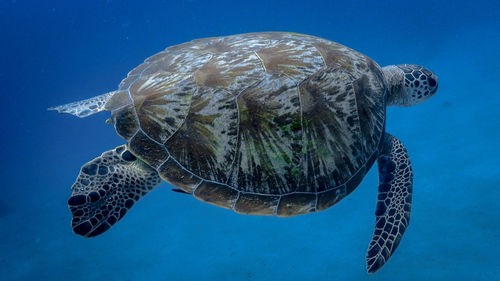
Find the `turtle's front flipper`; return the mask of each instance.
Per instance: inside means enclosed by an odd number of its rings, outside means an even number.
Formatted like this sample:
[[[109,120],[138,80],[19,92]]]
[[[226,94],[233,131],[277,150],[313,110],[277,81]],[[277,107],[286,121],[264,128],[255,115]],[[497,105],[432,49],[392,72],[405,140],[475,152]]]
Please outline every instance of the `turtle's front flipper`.
[[[52,107],[47,110],[56,110],[60,113],[66,113],[82,118],[92,115],[105,110],[105,106],[108,101],[116,92],[114,91],[88,99],[70,103],[68,104]]]
[[[375,216],[376,214],[376,221],[374,233],[371,240],[366,257],[366,265],[368,273],[373,273],[380,269],[394,252],[399,244],[404,233],[409,224],[412,195],[412,170],[408,154],[403,144],[396,138],[386,133],[385,140],[381,153],[378,159],[379,179],[378,195]]]
[[[107,230],[125,215],[128,210],[144,195],[160,184],[161,180],[156,171],[130,153],[125,146],[120,146],[115,149],[105,152],[99,157],[82,166],[78,177],[72,188],[72,194],[68,201],[69,208],[73,217],[71,223],[74,233],[87,237],[97,236]]]

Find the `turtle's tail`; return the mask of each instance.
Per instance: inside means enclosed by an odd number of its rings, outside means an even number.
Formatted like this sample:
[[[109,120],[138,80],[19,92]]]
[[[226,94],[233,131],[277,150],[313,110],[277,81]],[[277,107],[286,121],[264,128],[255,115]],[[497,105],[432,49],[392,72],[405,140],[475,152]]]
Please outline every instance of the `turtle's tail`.
[[[66,113],[82,118],[98,113],[106,109],[105,105],[108,101],[117,91],[113,91],[108,93],[91,98],[58,106],[48,108],[48,110],[56,110],[60,113]]]

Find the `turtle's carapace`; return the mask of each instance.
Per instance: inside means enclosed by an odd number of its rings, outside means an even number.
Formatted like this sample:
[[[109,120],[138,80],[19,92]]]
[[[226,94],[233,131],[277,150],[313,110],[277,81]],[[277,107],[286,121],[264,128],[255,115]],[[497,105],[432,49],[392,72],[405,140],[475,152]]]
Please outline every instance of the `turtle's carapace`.
[[[415,65],[393,65],[382,68],[366,56],[340,44],[313,36],[294,33],[268,32],[201,39],[170,47],[151,57],[130,72],[115,91],[90,99],[52,108],[61,112],[83,117],[105,110],[110,111],[116,131],[128,143],[98,157],[82,167],[68,203],[73,217],[72,226],[75,233],[87,237],[101,234],[122,218],[135,202],[160,183],[160,178],[179,188],[172,190],[191,194],[199,200],[243,214],[287,217],[321,211],[333,206],[357,187],[377,159],[379,168],[379,180],[375,229],[366,257],[367,271],[372,273],[380,269],[397,247],[409,223],[412,191],[412,170],[405,147],[398,139],[385,132],[386,106],[410,106],[425,101],[437,91],[438,79],[429,69]]]

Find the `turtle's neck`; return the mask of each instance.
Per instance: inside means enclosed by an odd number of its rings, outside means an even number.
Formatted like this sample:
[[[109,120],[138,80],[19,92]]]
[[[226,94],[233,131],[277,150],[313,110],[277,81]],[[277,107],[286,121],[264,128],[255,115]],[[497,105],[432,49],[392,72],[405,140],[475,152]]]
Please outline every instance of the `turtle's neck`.
[[[406,101],[404,91],[404,73],[401,69],[394,65],[390,65],[382,68],[388,87],[387,106],[406,106]]]

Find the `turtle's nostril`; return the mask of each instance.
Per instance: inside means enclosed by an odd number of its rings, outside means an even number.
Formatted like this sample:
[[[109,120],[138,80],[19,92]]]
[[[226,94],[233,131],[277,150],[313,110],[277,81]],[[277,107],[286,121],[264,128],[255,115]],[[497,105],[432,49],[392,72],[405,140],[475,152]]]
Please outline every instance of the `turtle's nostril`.
[[[437,83],[436,80],[431,77],[429,79],[428,77],[428,82],[431,87],[435,87]]]

